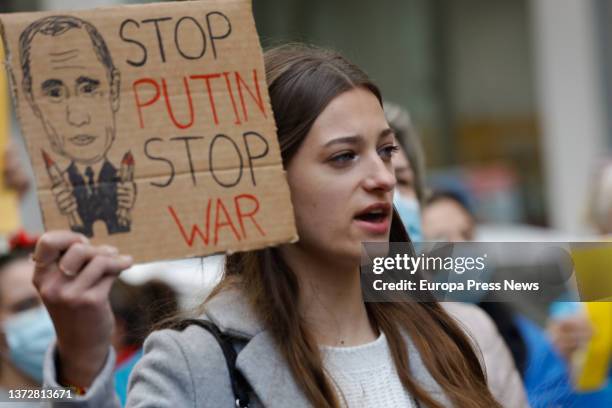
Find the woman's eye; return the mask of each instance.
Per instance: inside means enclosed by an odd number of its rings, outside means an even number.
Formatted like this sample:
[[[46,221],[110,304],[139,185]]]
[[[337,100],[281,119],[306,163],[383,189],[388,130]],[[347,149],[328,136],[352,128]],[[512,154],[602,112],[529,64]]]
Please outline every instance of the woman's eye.
[[[347,163],[352,161],[356,158],[356,154],[353,152],[344,152],[331,157],[330,161],[334,163],[335,164],[342,164]]]
[[[379,153],[380,157],[384,160],[390,160],[394,153],[398,151],[399,150],[399,146],[395,145],[387,145],[389,146],[385,146],[380,149],[379,148]]]

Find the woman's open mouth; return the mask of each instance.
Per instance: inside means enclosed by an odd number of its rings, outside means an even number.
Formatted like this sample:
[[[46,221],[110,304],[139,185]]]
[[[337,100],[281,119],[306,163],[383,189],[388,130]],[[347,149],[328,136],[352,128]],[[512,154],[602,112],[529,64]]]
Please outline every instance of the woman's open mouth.
[[[91,144],[96,138],[96,136],[84,134],[80,134],[69,138],[70,142],[75,145],[79,146],[83,146]]]
[[[355,215],[354,219],[359,227],[369,233],[378,235],[387,233],[390,226],[391,205],[387,203],[377,203],[367,207]]]

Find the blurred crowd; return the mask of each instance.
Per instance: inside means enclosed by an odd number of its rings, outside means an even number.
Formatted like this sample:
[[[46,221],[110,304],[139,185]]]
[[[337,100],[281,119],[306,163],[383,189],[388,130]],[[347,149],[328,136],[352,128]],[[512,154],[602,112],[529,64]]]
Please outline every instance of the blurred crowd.
[[[490,302],[474,300],[476,306],[488,314],[497,328],[497,333],[489,333],[488,336],[501,336],[510,351],[515,365],[521,374],[530,403],[532,407],[569,406],[610,406],[612,402],[612,365],[610,361],[612,346],[612,339],[609,335],[612,319],[611,303],[605,302],[578,303],[562,298],[550,305],[550,314],[541,327],[529,317],[516,310],[512,303]],[[396,177],[399,185],[396,191],[396,205],[414,240],[453,242],[473,241],[476,237],[477,221],[470,205],[470,199],[460,185],[455,188],[437,189],[424,184],[424,159],[418,136],[411,124],[408,112],[396,105],[388,104],[386,110],[389,123],[394,128],[403,152],[396,162]],[[602,241],[610,239],[612,218],[612,164],[606,163],[593,181],[593,192],[590,211],[590,218]],[[498,350],[483,349],[484,359],[499,359]],[[498,374],[489,372],[489,381]]]

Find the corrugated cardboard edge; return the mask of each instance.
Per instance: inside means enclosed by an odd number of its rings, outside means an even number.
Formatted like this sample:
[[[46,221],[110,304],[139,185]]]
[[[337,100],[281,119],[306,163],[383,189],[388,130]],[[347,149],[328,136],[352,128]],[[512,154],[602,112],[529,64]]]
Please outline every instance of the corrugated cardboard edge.
[[[169,6],[176,5],[180,1],[192,3],[204,3],[206,0],[175,0],[173,1],[158,1],[145,3],[123,4],[110,4],[91,7],[87,8],[71,9],[61,9],[28,11],[6,12],[0,13],[0,16],[4,15],[21,14],[32,14],[37,13],[43,15],[69,15],[80,14],[84,12],[90,12],[127,9],[135,8],[150,7]],[[227,3],[231,2],[236,3],[242,2],[251,4],[251,14],[252,12],[252,0],[221,0]]]

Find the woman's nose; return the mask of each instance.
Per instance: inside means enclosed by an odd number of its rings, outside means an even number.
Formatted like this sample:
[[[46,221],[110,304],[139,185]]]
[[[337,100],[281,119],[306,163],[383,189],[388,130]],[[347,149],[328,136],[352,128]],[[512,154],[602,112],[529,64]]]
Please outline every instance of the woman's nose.
[[[388,163],[381,159],[377,154],[376,157],[371,160],[367,170],[368,172],[364,180],[364,188],[369,191],[381,191],[385,192],[393,190],[396,184],[396,180],[393,168],[390,162]]]

